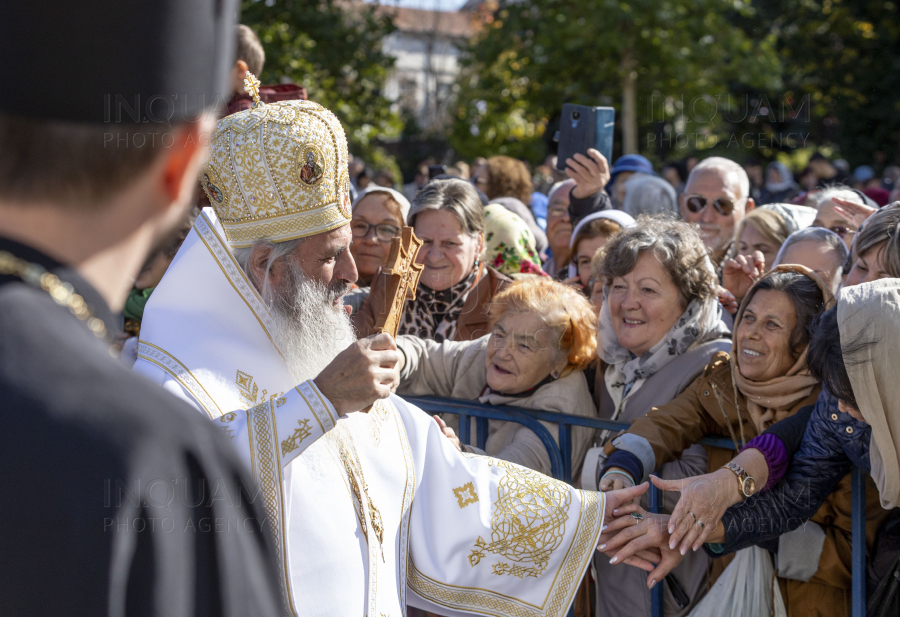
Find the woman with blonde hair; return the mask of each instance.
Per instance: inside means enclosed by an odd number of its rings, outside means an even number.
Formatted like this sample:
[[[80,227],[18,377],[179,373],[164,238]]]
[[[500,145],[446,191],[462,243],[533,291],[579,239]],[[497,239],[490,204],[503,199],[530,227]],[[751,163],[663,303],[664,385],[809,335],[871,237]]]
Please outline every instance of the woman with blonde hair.
[[[445,341],[441,343],[410,336],[399,336],[396,343],[404,358],[398,395],[428,395],[474,400],[493,405],[504,405],[596,417],[596,412],[583,371],[596,354],[597,340],[596,318],[588,300],[576,290],[546,277],[518,280],[495,296],[489,311],[490,334],[471,341]],[[517,423],[491,420],[484,453],[549,474],[551,469],[549,457],[540,439],[530,430]],[[572,459],[573,475],[579,472],[594,431],[576,427],[572,433]],[[558,441],[558,425],[542,423]],[[456,417],[444,418],[452,428],[456,428]]]

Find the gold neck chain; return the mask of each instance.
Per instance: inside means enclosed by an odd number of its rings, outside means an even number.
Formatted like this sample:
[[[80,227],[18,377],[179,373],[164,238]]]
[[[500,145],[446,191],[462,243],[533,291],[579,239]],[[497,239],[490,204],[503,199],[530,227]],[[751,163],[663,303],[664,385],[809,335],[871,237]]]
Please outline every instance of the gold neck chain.
[[[47,292],[58,305],[65,307],[77,318],[84,323],[95,336],[110,345],[110,355],[116,355],[111,342],[111,337],[103,321],[92,313],[81,295],[77,294],[69,283],[64,282],[40,265],[19,258],[6,251],[0,251],[0,275],[8,275],[17,277],[29,285],[40,288]]]

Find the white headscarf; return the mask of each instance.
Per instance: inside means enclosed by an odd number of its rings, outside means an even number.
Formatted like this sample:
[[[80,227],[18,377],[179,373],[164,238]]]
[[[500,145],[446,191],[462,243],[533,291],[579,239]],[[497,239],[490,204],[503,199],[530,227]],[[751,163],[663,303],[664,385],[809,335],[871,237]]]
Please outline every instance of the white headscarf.
[[[896,363],[900,355],[900,279],[883,279],[843,289],[839,297],[837,313],[842,348],[851,348],[858,343],[869,343],[855,358],[844,357],[844,361],[858,407],[865,420],[872,427],[869,454],[872,477],[878,487],[882,506],[887,510],[900,506],[900,382],[897,378]]]
[[[393,189],[376,185],[369,185],[366,189],[362,191],[352,203],[352,210],[358,205],[365,196],[375,193],[385,193],[391,196],[397,203],[400,207],[402,215],[403,224],[405,224],[411,205],[408,199],[401,193]]]
[[[635,219],[625,212],[618,210],[603,210],[591,214],[585,217],[577,224],[573,230],[570,242],[570,252],[574,247],[574,243],[578,233],[585,225],[594,220],[601,219],[608,219],[617,223],[623,228],[633,227],[636,223]],[[577,265],[571,260],[568,269],[568,278],[578,276]],[[575,256],[573,254],[570,259],[574,260]]]
[[[776,203],[762,206],[759,208],[773,210],[782,216],[788,229],[789,235],[797,231],[810,227],[814,221],[818,212],[816,208],[806,206],[789,204]]]

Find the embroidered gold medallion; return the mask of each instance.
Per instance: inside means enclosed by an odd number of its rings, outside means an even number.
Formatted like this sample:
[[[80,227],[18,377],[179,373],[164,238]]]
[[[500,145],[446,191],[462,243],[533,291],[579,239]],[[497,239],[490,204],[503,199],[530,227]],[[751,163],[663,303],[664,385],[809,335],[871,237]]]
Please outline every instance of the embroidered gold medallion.
[[[471,481],[461,486],[453,489],[454,496],[456,496],[459,508],[462,509],[478,501],[478,497],[475,491],[473,482]]]
[[[492,519],[490,543],[479,536],[468,558],[471,567],[477,565],[488,551],[515,563],[511,566],[503,562],[494,563],[493,574],[504,575],[537,577],[547,569],[551,553],[562,544],[572,495],[565,484],[505,462],[494,460],[495,464],[506,469],[507,473],[500,481]]]

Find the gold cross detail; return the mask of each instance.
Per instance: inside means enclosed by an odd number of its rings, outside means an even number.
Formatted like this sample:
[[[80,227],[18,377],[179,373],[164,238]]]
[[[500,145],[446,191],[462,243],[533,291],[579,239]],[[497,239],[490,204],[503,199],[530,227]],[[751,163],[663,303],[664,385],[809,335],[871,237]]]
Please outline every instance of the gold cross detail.
[[[259,88],[261,83],[250,71],[246,71],[244,79],[244,90],[253,98],[254,102],[253,106],[258,107],[261,105],[259,93]]]

